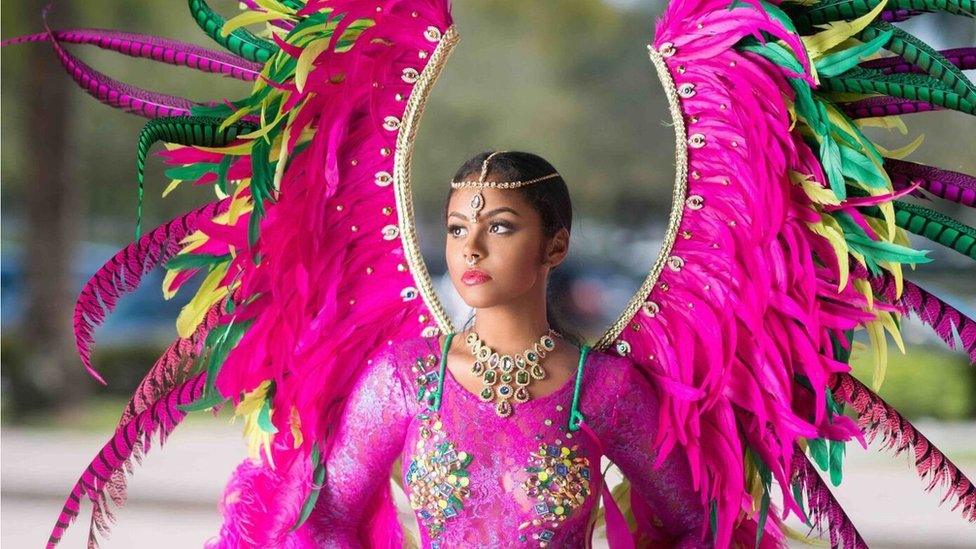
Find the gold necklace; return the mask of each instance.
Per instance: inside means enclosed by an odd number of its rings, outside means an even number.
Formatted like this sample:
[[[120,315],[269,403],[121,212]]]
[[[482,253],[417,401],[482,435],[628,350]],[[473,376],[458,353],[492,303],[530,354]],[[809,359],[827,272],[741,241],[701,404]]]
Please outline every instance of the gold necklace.
[[[550,352],[555,349],[555,337],[558,333],[551,329],[530,347],[513,356],[507,354],[501,355],[486,344],[472,331],[466,336],[466,342],[475,359],[470,372],[481,378],[483,387],[478,396],[484,402],[494,401],[496,414],[501,417],[508,417],[513,411],[513,401],[520,403],[530,400],[531,396],[528,387],[532,381],[544,379],[547,374],[540,361]]]

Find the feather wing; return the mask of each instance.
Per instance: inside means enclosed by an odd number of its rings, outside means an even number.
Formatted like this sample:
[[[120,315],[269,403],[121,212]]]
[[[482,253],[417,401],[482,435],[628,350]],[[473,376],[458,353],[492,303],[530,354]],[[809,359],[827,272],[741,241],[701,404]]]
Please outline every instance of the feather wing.
[[[877,347],[884,345],[886,330],[899,344],[897,314],[920,307],[917,296],[900,302],[901,266],[928,263],[925,253],[909,247],[903,228],[913,224],[895,209],[892,198],[922,185],[949,199],[967,204],[971,177],[887,159],[830,98],[857,79],[870,79],[861,92],[844,97],[861,117],[894,114],[863,102],[870,91],[969,113],[969,84],[955,72],[931,69],[967,63],[951,52],[953,62],[917,41],[879,25],[861,32],[882,14],[887,2],[855,2],[852,9],[749,0],[736,2],[706,1],[671,2],[659,20],[649,52],[667,93],[675,128],[677,169],[673,207],[663,249],[633,301],[597,345],[629,357],[657,381],[664,394],[657,443],[662,461],[672,450],[685,454],[712,520],[716,546],[784,544],[780,520],[767,520],[771,514],[806,516],[802,497],[806,493],[816,523],[829,530],[833,545],[864,546],[863,540],[798,447],[807,448],[837,483],[844,441],[864,438],[858,426],[843,415],[833,383],[851,370],[847,364],[853,331],[865,329]],[[907,52],[904,61],[942,78],[915,76],[895,91],[895,74],[873,74],[857,63],[884,48]],[[781,511],[768,503],[772,485],[763,478],[774,478],[781,489]],[[879,280],[889,280],[900,295],[882,295]],[[934,320],[945,340],[951,314]],[[965,349],[972,345],[970,325],[953,317],[966,330]],[[875,62],[870,70],[910,71]],[[941,240],[964,238],[969,229],[963,227]]]
[[[54,545],[77,512],[82,495],[97,501],[90,538],[107,531],[105,498],[122,504],[129,457],[149,448],[141,437],[152,432],[168,433],[187,411],[213,409],[230,402],[245,419],[245,432],[260,455],[230,483],[255,490],[249,497],[275,503],[262,509],[227,505],[226,527],[245,538],[297,542],[286,532],[246,532],[262,524],[262,513],[274,514],[277,525],[297,526],[314,500],[322,456],[329,450],[329,426],[338,418],[361,365],[381,346],[419,335],[433,336],[450,323],[434,296],[414,235],[409,179],[411,146],[427,94],[457,39],[447,0],[250,1],[239,16],[226,21],[200,0],[190,2],[191,14],[205,32],[236,55],[223,54],[178,42],[113,31],[54,31],[4,43],[49,41],[75,82],[101,100],[153,119],[140,140],[139,177],[150,146],[157,139],[171,143],[163,156],[172,165],[170,191],[184,181],[214,185],[218,201],[138,238],[95,274],[80,297],[76,312],[76,333],[85,366],[97,377],[89,359],[93,331],[123,294],[137,287],[144,273],[163,262],[168,270],[162,291],[169,297],[195,276],[204,276],[199,289],[175,321],[179,337],[144,378],[125,411],[117,434],[74,488],[50,543]],[[63,43],[87,43],[122,53],[254,80],[253,92],[242,99],[199,104],[143,91],[99,74],[68,52]],[[243,28],[256,22],[266,25],[257,35]],[[396,517],[378,508],[377,516]]]

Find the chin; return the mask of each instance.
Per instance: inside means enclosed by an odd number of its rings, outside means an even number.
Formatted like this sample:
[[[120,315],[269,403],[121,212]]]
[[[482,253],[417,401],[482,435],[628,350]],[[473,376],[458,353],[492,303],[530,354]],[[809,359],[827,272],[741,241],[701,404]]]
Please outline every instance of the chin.
[[[470,287],[462,284],[459,287],[455,286],[458,293],[467,306],[472,308],[481,309],[490,307],[499,303],[500,301],[496,295],[489,288],[485,288],[484,284]]]

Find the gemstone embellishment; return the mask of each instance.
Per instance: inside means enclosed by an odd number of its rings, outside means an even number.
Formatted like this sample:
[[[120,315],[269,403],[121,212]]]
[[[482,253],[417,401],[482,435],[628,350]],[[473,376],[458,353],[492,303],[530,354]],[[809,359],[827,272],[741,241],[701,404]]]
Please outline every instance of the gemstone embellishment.
[[[590,480],[591,476],[589,459],[578,452],[578,445],[566,446],[542,443],[530,456],[528,466],[524,469],[530,474],[522,484],[522,488],[526,495],[537,500],[533,507],[534,519],[531,524],[539,525],[546,523],[554,528],[572,515],[573,511],[582,506],[590,492]],[[555,537],[555,531],[549,528],[543,528],[532,536],[543,548]]]
[[[463,501],[470,496],[470,475],[467,469],[474,457],[464,451],[459,451],[453,441],[448,440],[441,420],[438,414],[425,412],[416,416],[421,420],[420,437],[417,443],[416,452],[408,467],[405,478],[409,491],[410,505],[428,532],[431,539],[437,539],[444,531],[447,521],[458,516],[463,509]]]
[[[419,402],[424,402],[428,395],[436,392],[439,379],[439,374],[437,357],[431,353],[423,357],[418,357],[411,369],[418,388],[416,397]]]

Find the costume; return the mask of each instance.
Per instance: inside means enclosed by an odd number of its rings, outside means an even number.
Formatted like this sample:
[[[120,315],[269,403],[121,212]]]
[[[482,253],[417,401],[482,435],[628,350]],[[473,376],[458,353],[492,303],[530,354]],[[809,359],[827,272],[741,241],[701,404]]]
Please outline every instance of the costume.
[[[606,357],[595,361],[593,383],[611,384],[616,371],[647,381],[658,397],[642,419],[630,415],[631,433],[653,433],[653,449],[639,460],[632,451],[618,453],[623,468],[631,455],[637,484],[649,481],[648,462],[686,466],[715,546],[782,546],[785,514],[794,513],[828,534],[833,546],[862,547],[867,545],[813,467],[817,465],[839,483],[845,442],[881,435],[898,451],[913,450],[919,475],[942,488],[967,520],[976,521],[976,487],[956,466],[870,388],[847,373],[853,332],[864,329],[876,350],[880,383],[888,334],[900,347],[899,317],[914,313],[976,363],[976,323],[902,275],[902,267],[931,260],[908,244],[906,229],[976,259],[976,230],[936,211],[896,199],[927,194],[969,206],[976,204],[976,178],[902,160],[912,147],[887,152],[859,131],[862,124],[898,124],[894,116],[945,108],[976,115],[976,88],[960,71],[974,67],[973,47],[939,53],[891,24],[930,10],[973,17],[972,0],[826,0],[818,3],[708,0],[674,0],[658,21],[648,50],[670,103],[676,141],[674,201],[663,249],[633,301],[593,347],[627,357],[626,369]],[[152,118],[138,141],[139,181],[150,145],[164,140],[174,180],[214,184],[219,199],[141,236],[95,274],[79,298],[75,319],[79,348],[88,371],[92,330],[146,271],[163,262],[169,270],[164,291],[171,294],[195,274],[203,277],[201,289],[176,321],[180,337],[154,365],[124,412],[120,428],[75,485],[50,540],[55,545],[85,496],[95,502],[92,535],[106,527],[107,498],[122,502],[128,464],[147,450],[153,434],[169,434],[187,412],[233,404],[261,461],[243,465],[229,483],[220,546],[314,546],[314,529],[355,511],[335,502],[353,482],[323,459],[344,448],[339,441],[348,404],[380,386],[390,347],[398,357],[418,341],[454,331],[431,287],[413,232],[409,155],[427,94],[458,38],[446,0],[340,1],[252,0],[243,14],[225,22],[201,0],[189,0],[200,28],[238,57],[160,39],[100,31],[52,31],[22,40],[48,40],[76,81],[102,101]],[[237,101],[203,105],[126,86],[88,68],[64,48],[64,43],[89,43],[124,53],[256,81],[251,95]],[[486,457],[462,446],[476,441],[462,423],[442,422],[448,447],[424,445],[420,459],[404,457],[406,484],[423,477],[428,458],[457,451],[441,508],[446,540],[466,534],[448,522],[475,523],[480,499],[456,502],[445,495]],[[656,489],[640,485],[624,501],[637,526],[631,533],[610,506],[606,521],[621,548],[661,534],[655,519],[669,507],[650,500]],[[387,484],[371,491],[355,537],[374,546],[399,546],[401,535]],[[592,449],[581,448],[565,465],[577,481],[595,463]],[[592,503],[587,498],[554,536],[579,537],[580,517]],[[599,441],[602,402],[581,422]],[[440,413],[451,414],[454,396],[448,382]],[[412,380],[401,374],[408,413]],[[242,27],[267,23],[261,37]],[[841,413],[848,405],[859,415],[856,423]],[[515,532],[474,532],[478,539]],[[602,433],[608,456],[614,436]],[[406,416],[389,416],[399,430]],[[882,48],[896,55],[874,60]]]
[[[589,353],[577,375],[581,382],[579,402],[574,402],[575,376],[554,392],[519,405],[511,418],[497,417],[492,406],[459,384],[447,370],[446,380],[437,375],[441,352],[435,339],[419,337],[388,348],[369,364],[350,398],[349,409],[338,431],[330,472],[311,517],[292,537],[312,546],[354,547],[371,499],[388,480],[389,464],[404,452],[397,474],[417,514],[423,547],[487,546],[492,547],[583,547],[593,527],[590,521],[601,493],[600,455],[604,453],[635,481],[635,489],[654,504],[658,522],[668,527],[661,534],[682,542],[680,546],[697,547],[704,519],[685,461],[672,457],[662,469],[650,474],[654,423],[645,421],[648,406],[656,402],[652,388],[624,358],[597,352]],[[427,406],[426,390],[436,390],[438,379],[443,379],[443,399],[436,406]],[[568,421],[575,406],[588,418],[585,429],[573,428]],[[220,539],[236,542],[236,532],[223,531]]]

